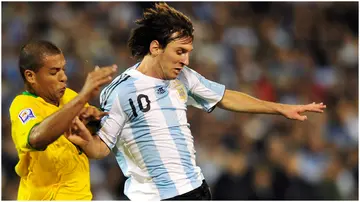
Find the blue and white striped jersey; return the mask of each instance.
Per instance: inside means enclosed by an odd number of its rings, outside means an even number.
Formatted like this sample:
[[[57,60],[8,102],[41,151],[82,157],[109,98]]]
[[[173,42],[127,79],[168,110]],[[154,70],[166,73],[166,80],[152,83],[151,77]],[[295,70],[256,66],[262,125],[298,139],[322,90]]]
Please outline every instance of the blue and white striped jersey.
[[[101,120],[101,128],[98,133],[100,137],[108,146],[115,155],[118,163],[123,173],[127,178],[124,193],[132,200],[162,200],[186,193],[200,186],[204,178],[199,167],[195,164],[195,152],[192,133],[186,116],[187,104],[211,112],[217,103],[221,100],[225,90],[225,86],[208,80],[193,70],[186,66],[175,80],[163,80],[147,76],[136,70],[138,63],[113,80],[100,94],[101,107],[110,114]]]

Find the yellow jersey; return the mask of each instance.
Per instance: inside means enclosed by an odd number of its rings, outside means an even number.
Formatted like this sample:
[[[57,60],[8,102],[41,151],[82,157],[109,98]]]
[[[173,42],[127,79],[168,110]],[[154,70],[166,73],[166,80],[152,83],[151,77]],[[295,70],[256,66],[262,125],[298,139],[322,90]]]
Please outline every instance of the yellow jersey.
[[[90,188],[90,176],[89,161],[86,155],[83,153],[63,135],[51,144],[43,151],[38,151],[31,147],[29,143],[29,135],[32,128],[44,119],[54,113],[75,97],[77,93],[67,88],[58,106],[48,103],[42,98],[32,94],[25,92],[21,95],[16,96],[10,107],[10,113],[12,132],[12,138],[15,144],[19,157],[19,161],[15,168],[16,173],[20,176],[20,183],[18,193],[18,200],[92,200],[92,194]]]

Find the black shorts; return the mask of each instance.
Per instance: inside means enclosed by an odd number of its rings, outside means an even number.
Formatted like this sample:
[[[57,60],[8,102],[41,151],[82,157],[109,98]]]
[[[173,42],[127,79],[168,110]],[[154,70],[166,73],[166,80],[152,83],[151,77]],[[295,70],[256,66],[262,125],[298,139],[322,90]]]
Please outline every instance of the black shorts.
[[[210,188],[204,179],[203,182],[201,186],[191,191],[181,195],[180,195],[170,198],[164,200],[211,200],[212,198]]]

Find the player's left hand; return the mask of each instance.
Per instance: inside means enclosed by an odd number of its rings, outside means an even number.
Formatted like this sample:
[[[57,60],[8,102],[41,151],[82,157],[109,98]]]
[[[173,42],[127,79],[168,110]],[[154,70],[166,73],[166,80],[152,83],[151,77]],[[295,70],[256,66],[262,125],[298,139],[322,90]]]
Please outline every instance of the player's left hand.
[[[93,121],[99,121],[102,117],[107,115],[109,113],[105,112],[104,112],[93,106],[88,106],[90,107],[85,107],[80,111],[79,116],[80,121],[81,121],[86,125],[88,122]]]
[[[301,113],[306,112],[312,112],[321,113],[325,112],[323,111],[326,107],[327,106],[322,103],[316,104],[314,101],[313,103],[305,105],[286,105],[286,107],[283,107],[282,111],[281,112],[284,116],[290,119],[303,121],[307,119],[307,116],[305,115],[301,115]]]
[[[83,147],[93,140],[93,138],[90,132],[86,127],[84,123],[77,117],[74,118],[71,128],[66,132],[65,133],[65,137],[71,142],[81,147]]]

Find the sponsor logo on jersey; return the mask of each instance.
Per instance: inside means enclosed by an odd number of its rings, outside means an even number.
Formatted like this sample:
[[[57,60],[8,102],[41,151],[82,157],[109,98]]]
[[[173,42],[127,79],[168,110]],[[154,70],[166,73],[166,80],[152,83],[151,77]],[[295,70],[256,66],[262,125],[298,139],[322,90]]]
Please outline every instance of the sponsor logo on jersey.
[[[161,87],[156,90],[157,92],[157,94],[161,94],[165,93],[165,89],[162,87]]]

